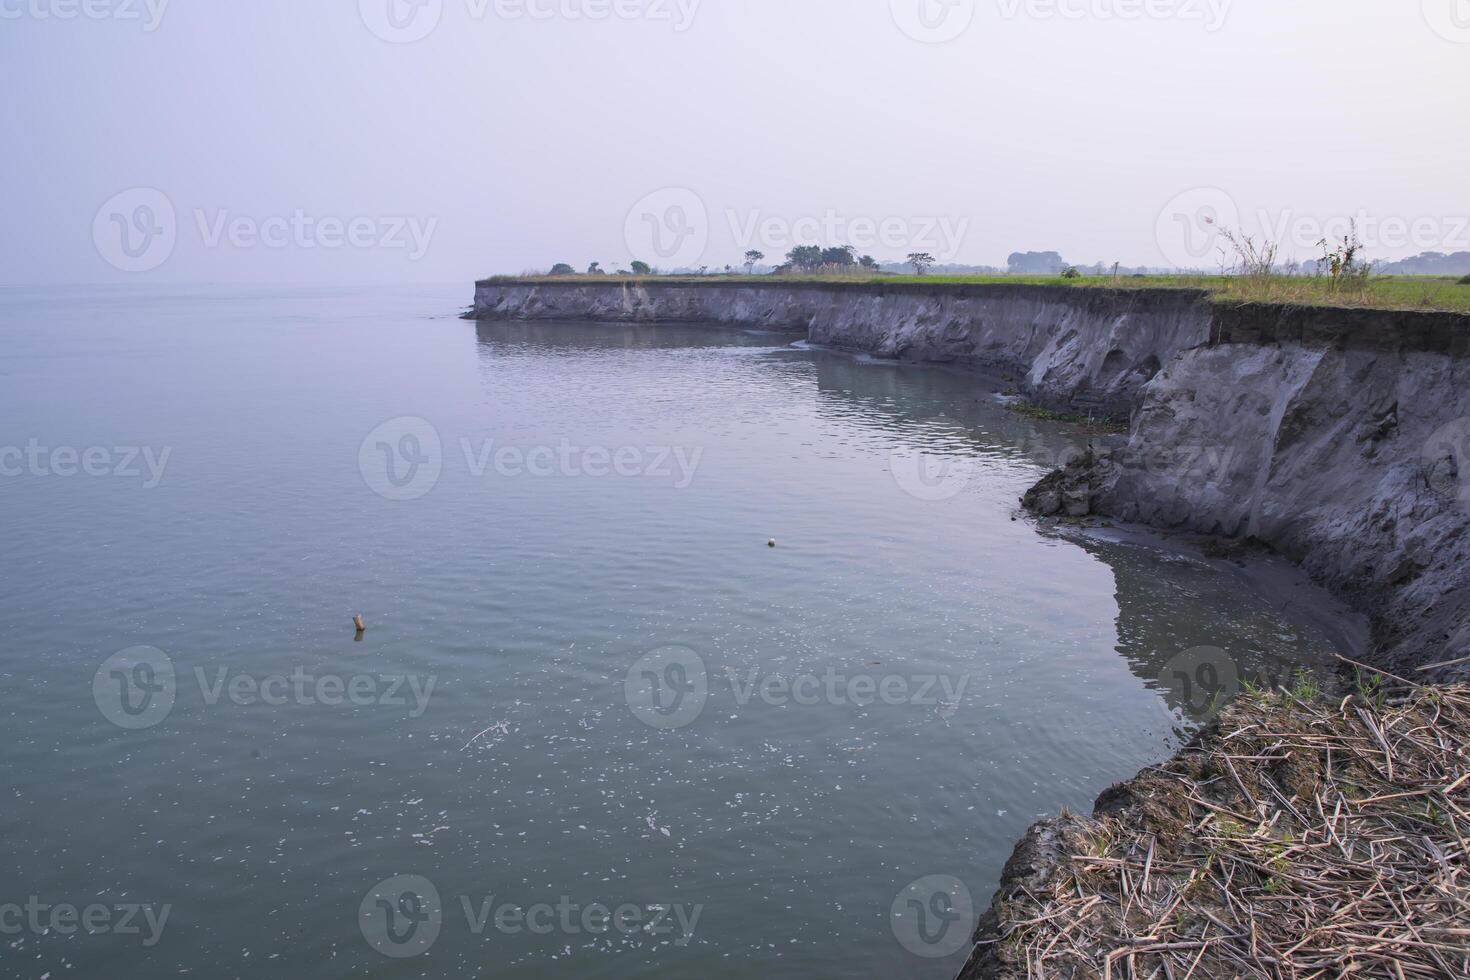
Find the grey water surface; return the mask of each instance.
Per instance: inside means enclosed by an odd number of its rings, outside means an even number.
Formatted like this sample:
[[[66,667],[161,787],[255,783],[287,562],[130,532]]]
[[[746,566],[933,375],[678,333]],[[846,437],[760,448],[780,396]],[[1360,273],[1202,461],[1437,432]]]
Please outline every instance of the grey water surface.
[[[1010,413],[971,375],[795,347],[796,336],[693,325],[481,324],[456,319],[467,289],[104,288],[0,291],[0,976],[29,978],[664,977],[952,977],[1014,843],[1037,816],[1089,807],[1097,792],[1172,753],[1202,717],[1200,692],[1234,669],[1276,675],[1331,656],[1326,635],[1298,625],[1224,565],[1123,543],[1076,543],[1018,515],[1017,498],[1079,443],[1075,430]]]

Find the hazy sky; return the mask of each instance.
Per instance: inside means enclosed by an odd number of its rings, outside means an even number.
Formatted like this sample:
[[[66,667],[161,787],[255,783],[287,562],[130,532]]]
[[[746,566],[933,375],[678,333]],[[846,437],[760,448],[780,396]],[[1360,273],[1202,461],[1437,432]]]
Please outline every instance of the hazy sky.
[[[0,0],[2,283],[451,280],[598,260],[611,271],[637,257],[659,266],[738,263],[750,247],[776,258],[795,243],[853,244],[885,261],[919,249],[956,262],[1002,264],[1012,250],[1060,250],[1070,261],[1215,265],[1207,217],[1284,241],[1284,252],[1305,258],[1316,240],[1356,215],[1374,258],[1470,249],[1469,0]]]

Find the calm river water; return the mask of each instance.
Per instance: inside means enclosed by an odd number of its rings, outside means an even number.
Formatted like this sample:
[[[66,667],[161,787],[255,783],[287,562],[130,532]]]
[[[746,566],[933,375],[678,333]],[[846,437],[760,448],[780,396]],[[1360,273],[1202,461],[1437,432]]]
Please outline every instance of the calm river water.
[[[1068,429],[1013,415],[967,375],[793,347],[791,336],[692,325],[478,324],[457,319],[466,288],[0,290],[0,800],[0,975],[25,978],[668,977],[951,977],[1015,841],[1037,816],[1088,805],[1101,789],[1172,752],[1199,718],[1197,693],[1236,663],[1257,671],[1329,655],[1325,637],[1289,621],[1229,568],[1134,545],[1074,542],[1016,519],[1017,498],[1076,442]]]

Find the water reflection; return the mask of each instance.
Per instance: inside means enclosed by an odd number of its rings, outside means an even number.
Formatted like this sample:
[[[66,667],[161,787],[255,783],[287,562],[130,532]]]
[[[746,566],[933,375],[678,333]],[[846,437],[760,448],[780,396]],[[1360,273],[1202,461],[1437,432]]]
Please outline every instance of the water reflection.
[[[232,976],[277,957],[301,980],[382,975],[389,967],[360,926],[360,907],[381,883],[412,874],[432,881],[447,904],[572,902],[707,907],[690,946],[629,937],[476,933],[457,915],[428,955],[395,969],[412,976],[593,977],[952,978],[960,964],[914,956],[889,925],[909,886],[939,871],[987,897],[1016,839],[1037,815],[1086,805],[1109,784],[1167,756],[1178,743],[1158,676],[1169,652],[1202,644],[1288,649],[1274,611],[1226,578],[1174,566],[1159,554],[1048,536],[1017,514],[1017,498],[1070,442],[1068,431],[1008,413],[975,376],[790,349],[791,336],[673,325],[477,324],[422,316],[460,301],[415,290],[138,295],[80,292],[75,301],[0,297],[10,371],[0,389],[0,415],[53,444],[172,447],[168,479],[151,491],[126,480],[16,478],[4,483],[11,561],[0,579],[0,671],[13,695],[0,715],[0,773],[14,800],[0,811],[0,857],[18,896],[170,902],[177,912],[156,949],[57,934],[9,937],[5,951],[32,976]],[[108,657],[144,645],[165,651],[178,669],[177,703],[161,725],[130,733],[107,720],[92,684]],[[294,676],[437,678],[423,714],[389,703],[237,703],[204,683]],[[695,651],[710,671],[708,706],[684,729],[650,727],[633,712],[624,678],[642,658],[671,645]],[[422,498],[395,502],[373,491],[359,448],[387,421],[426,419],[443,444],[442,477]],[[967,681],[964,692],[890,703],[740,699],[725,669],[764,675]],[[500,449],[527,454],[565,442],[588,452],[630,450],[637,473],[596,476],[591,455],[541,474],[496,463]],[[650,472],[659,447],[700,454],[692,482]],[[350,616],[360,611],[370,629],[355,643]]]
[[[1229,700],[1249,686],[1276,688],[1305,668],[1325,673],[1335,664],[1335,650],[1350,654],[1362,631],[1341,605],[1307,583],[1304,575],[1266,561],[1267,580],[1258,580],[1251,570],[1169,547],[1162,539],[1125,541],[1070,533],[1066,537],[1112,570],[1118,607],[1116,651],[1139,679],[1162,697],[1175,717],[1181,736],[1214,717]],[[1007,387],[1006,377],[945,369],[922,370],[827,352],[811,353],[822,407],[854,425],[875,427],[935,454],[965,454],[991,467],[1024,464],[1048,471],[1086,449],[1090,437],[1073,425],[1040,421],[1007,409],[996,395]]]
[[[572,356],[634,350],[729,352],[762,358],[762,372],[816,391],[816,412],[837,432],[855,428],[876,434],[892,456],[895,476],[902,483],[900,460],[912,453],[960,467],[963,483],[929,495],[942,503],[963,492],[984,495],[995,505],[1010,506],[1003,493],[1025,485],[1083,451],[1095,437],[1074,425],[1044,421],[1010,410],[1004,400],[1014,381],[1003,373],[903,364],[808,347],[785,334],[697,324],[481,323],[476,327],[481,356],[488,363],[525,356]],[[1361,631],[1343,609],[1293,571],[1275,567],[1264,581],[1253,570],[1203,558],[1189,549],[1169,547],[1162,539],[1123,540],[1070,532],[1063,539],[1094,557],[1111,571],[1117,607],[1115,651],[1144,685],[1162,698],[1181,738],[1214,717],[1229,699],[1249,686],[1272,687],[1288,682],[1303,666],[1326,672],[1335,662],[1335,651],[1350,653]],[[953,517],[936,509],[935,522]]]
[[[787,331],[759,331],[704,324],[658,323],[614,323],[525,321],[476,321],[476,337],[482,357],[510,357],[532,354],[556,356],[572,356],[605,351],[634,350],[671,350],[707,348],[767,348],[786,345],[800,339],[800,335]]]

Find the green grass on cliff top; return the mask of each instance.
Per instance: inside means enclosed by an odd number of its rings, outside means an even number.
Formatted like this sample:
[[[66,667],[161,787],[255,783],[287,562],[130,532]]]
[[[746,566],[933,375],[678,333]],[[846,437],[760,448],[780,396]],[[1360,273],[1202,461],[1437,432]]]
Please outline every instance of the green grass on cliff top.
[[[862,276],[834,275],[753,276],[737,275],[628,277],[610,275],[594,276],[494,276],[492,281],[599,283],[630,281],[688,282],[701,284],[872,283],[905,285],[986,284],[1017,284],[1057,286],[1081,289],[1190,289],[1207,291],[1216,302],[1258,302],[1290,305],[1407,310],[1437,310],[1470,313],[1470,285],[1461,285],[1456,278],[1427,276],[1375,277],[1354,288],[1335,289],[1326,277],[1280,276],[1265,280],[1225,276],[1159,276],[1135,277],[1088,276],[1078,279],[1042,276],[974,275],[901,275],[883,274]]]

